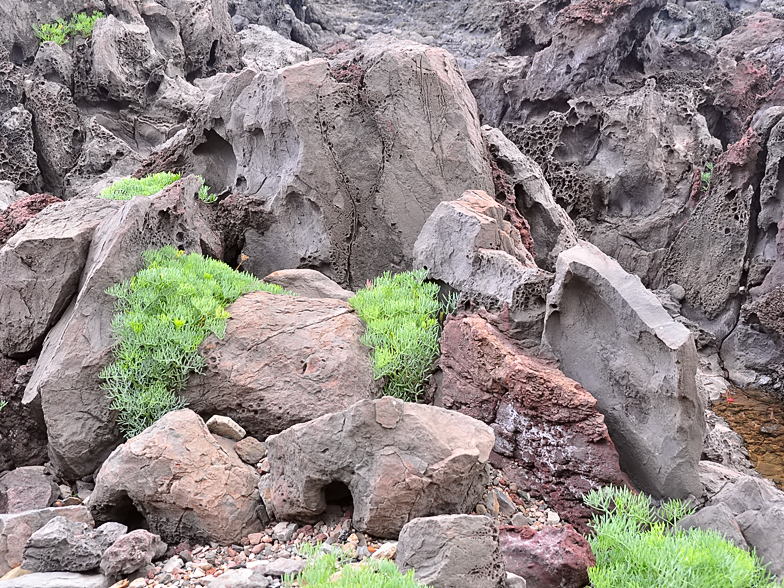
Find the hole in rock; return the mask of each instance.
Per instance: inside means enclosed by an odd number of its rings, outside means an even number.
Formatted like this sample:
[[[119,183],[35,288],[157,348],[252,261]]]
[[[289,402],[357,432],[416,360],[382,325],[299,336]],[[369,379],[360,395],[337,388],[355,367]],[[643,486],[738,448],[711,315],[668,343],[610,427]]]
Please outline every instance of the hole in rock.
[[[339,481],[334,481],[324,487],[324,497],[327,504],[327,510],[340,510],[341,514],[348,510],[353,510],[353,498],[346,484]]]
[[[96,517],[96,521],[99,525],[104,522],[117,522],[126,525],[129,531],[140,529],[148,530],[149,526],[147,521],[143,514],[137,509],[127,494],[123,494],[115,503],[111,508],[100,513]]]

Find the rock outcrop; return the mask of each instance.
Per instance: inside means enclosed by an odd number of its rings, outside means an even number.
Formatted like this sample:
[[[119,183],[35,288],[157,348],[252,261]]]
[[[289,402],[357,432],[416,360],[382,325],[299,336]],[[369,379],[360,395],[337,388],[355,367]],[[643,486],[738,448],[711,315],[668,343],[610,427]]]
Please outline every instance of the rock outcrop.
[[[360,341],[365,327],[349,305],[339,300],[305,298],[256,292],[245,295],[226,309],[231,315],[223,339],[210,335],[199,349],[208,364],[202,374],[193,374],[181,394],[192,410],[206,417],[216,413],[231,417],[252,435],[262,439],[285,430],[293,425],[346,409],[358,401],[378,397],[383,382],[374,380],[368,349]]]
[[[197,192],[201,184],[197,178],[190,177],[173,184],[156,196],[134,198],[102,221],[95,231],[79,285],[79,291],[57,324],[47,335],[33,376],[25,391],[24,402],[28,404],[40,401],[46,421],[50,455],[55,468],[66,478],[74,479],[93,473],[121,439],[109,407],[110,402],[98,376],[111,359],[111,325],[115,301],[105,289],[129,278],[143,266],[142,252],[169,244],[188,252],[219,251],[220,244],[199,211]]]
[[[306,298],[329,298],[347,301],[355,294],[351,291],[343,289],[336,283],[323,274],[314,270],[304,269],[288,269],[274,272],[264,278],[265,282],[278,285],[299,296]]]
[[[33,510],[44,509],[53,505],[60,495],[60,490],[50,477],[44,475],[44,468],[40,466],[27,466],[18,468],[0,475],[0,514],[13,514]]]
[[[542,496],[565,520],[583,526],[590,520],[591,512],[582,504],[582,495],[597,486],[627,484],[626,479],[620,468],[618,454],[604,424],[604,417],[596,408],[597,401],[578,383],[568,378],[554,366],[517,349],[512,341],[492,326],[481,316],[460,316],[447,321],[440,342],[441,349],[439,385],[434,398],[436,405],[461,412],[489,424],[495,432],[493,463],[503,470],[506,478]]]
[[[414,518],[433,515],[470,512],[481,496],[487,462],[493,443],[493,433],[489,427],[470,417],[435,407],[406,403],[390,396],[379,400],[359,402],[347,410],[291,427],[282,433],[267,439],[272,478],[260,488],[278,520],[292,519],[315,522],[326,508],[331,496],[347,489],[353,501],[353,523],[355,528],[377,537],[396,537],[405,524]]]
[[[90,498],[89,506],[97,522],[112,520],[138,521],[140,515],[152,531],[168,543],[176,543],[184,539],[237,543],[250,533],[258,532],[264,527],[255,514],[258,503],[258,474],[234,455],[229,454],[208,431],[203,421],[192,411],[186,409],[169,413],[141,434],[129,440],[115,450],[104,463],[96,477],[96,486]]]
[[[654,295],[643,287],[640,279],[627,273],[613,260],[591,245],[584,243],[561,254],[558,261],[555,286],[548,296],[548,307],[543,342],[560,360],[564,373],[581,383],[595,398],[619,453],[621,466],[638,488],[659,497],[685,498],[702,494],[696,467],[702,452],[705,425],[703,410],[696,385],[697,356],[693,336],[687,328],[673,320]]]

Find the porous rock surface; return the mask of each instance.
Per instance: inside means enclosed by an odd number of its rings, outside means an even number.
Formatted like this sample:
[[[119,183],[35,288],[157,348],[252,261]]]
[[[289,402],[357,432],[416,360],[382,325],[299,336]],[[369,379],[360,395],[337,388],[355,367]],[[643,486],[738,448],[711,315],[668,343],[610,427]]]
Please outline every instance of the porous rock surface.
[[[347,303],[340,300],[307,298],[255,292],[243,296],[226,309],[231,314],[223,339],[210,335],[199,348],[205,358],[207,366],[202,374],[193,374],[182,393],[191,409],[202,415],[221,414],[232,418],[250,434],[262,439],[300,423],[349,408],[358,401],[378,397],[383,382],[374,380],[369,351],[360,341],[364,331],[363,324]]]
[[[278,519],[316,521],[326,508],[325,489],[336,482],[345,485],[353,498],[353,527],[378,537],[396,537],[406,523],[421,516],[470,512],[482,494],[486,464],[493,445],[493,432],[488,426],[470,417],[436,407],[407,403],[390,396],[375,401],[365,400],[342,412],[332,414],[295,426],[267,439],[268,457],[271,468],[271,480],[260,488]]]
[[[618,454],[605,426],[604,417],[596,408],[596,399],[576,382],[567,377],[555,366],[518,349],[511,340],[478,315],[454,318],[447,321],[440,342],[441,350],[439,383],[434,400],[436,405],[461,412],[489,424],[495,432],[493,462],[503,470],[506,478],[545,497],[548,503],[566,520],[584,527],[592,512],[582,504],[582,495],[597,486],[628,484],[620,468]]]
[[[264,529],[256,515],[258,474],[234,455],[227,452],[209,432],[200,417],[191,410],[183,409],[168,414],[142,433],[127,441],[113,452],[103,464],[96,477],[96,486],[90,498],[89,506],[96,521],[126,520],[137,512],[145,519],[150,531],[158,535],[169,544],[186,538],[230,544],[239,542],[241,538]]]
[[[118,523],[108,522],[93,530],[91,525],[58,516],[50,520],[41,528],[34,532],[26,542],[24,547],[22,567],[33,572],[81,572],[93,570],[99,566],[103,553],[118,539],[127,532],[127,527]]]
[[[413,568],[415,577],[420,583],[437,588],[504,588],[505,572],[498,539],[498,531],[493,521],[486,517],[475,515],[442,515],[412,519],[401,529],[398,541],[395,562],[404,574]]]
[[[119,538],[103,553],[100,563],[100,569],[107,576],[125,576],[152,566],[152,562],[165,554],[167,547],[160,537],[142,529],[137,529]]]
[[[98,376],[100,372],[111,360],[111,325],[115,302],[105,289],[134,275],[143,265],[142,253],[149,249],[171,244],[187,252],[220,251],[220,243],[200,213],[197,193],[201,183],[197,178],[191,177],[176,182],[155,196],[136,197],[105,218],[95,230],[79,285],[79,291],[54,328],[49,331],[32,378],[25,391],[24,402],[28,404],[40,401],[46,422],[50,457],[55,468],[66,478],[74,479],[93,473],[121,439],[114,415],[109,409],[109,400]]]
[[[82,506],[70,506],[59,508],[50,508],[26,511],[14,514],[0,514],[0,574],[4,575],[12,569],[21,565],[23,557],[23,550],[26,542],[34,532],[45,526],[49,521],[56,517],[65,517],[72,521],[89,525],[93,525],[93,520],[88,509]]]
[[[696,385],[697,356],[693,336],[687,328],[673,320],[654,295],[643,286],[639,278],[626,273],[616,262],[591,245],[582,243],[559,256],[555,284],[547,299],[547,317],[542,341],[558,358],[565,374],[582,383],[597,400],[597,408],[605,417],[607,428],[619,451],[621,466],[638,488],[659,497],[685,498],[702,494],[696,467],[702,453],[705,426],[703,410]]]

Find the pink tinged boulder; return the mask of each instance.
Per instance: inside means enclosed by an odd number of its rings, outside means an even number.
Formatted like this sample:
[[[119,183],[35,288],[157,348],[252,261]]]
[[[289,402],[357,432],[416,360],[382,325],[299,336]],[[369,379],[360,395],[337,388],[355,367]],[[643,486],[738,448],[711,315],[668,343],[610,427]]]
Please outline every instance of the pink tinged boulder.
[[[582,588],[589,585],[588,568],[594,566],[596,562],[588,541],[568,524],[560,527],[545,527],[539,531],[509,527],[499,528],[501,550],[507,571],[526,579],[527,588]]]
[[[592,245],[582,243],[559,256],[555,284],[547,299],[547,316],[542,343],[559,358],[564,373],[584,386],[597,399],[597,407],[604,416],[608,431],[619,453],[621,467],[637,487],[657,497],[684,498],[702,493],[697,467],[702,453],[705,428],[704,411],[696,386],[697,355],[693,337],[687,328],[673,319],[653,294],[643,286],[639,278],[624,271],[617,262]]]
[[[604,417],[598,410],[596,399],[578,383],[564,375],[556,366],[521,351],[512,340],[487,322],[482,315],[456,317],[447,322],[440,340],[441,356],[439,363],[441,374],[434,401],[436,405],[458,411],[489,424],[496,434],[492,463],[501,467],[506,478],[545,497],[548,503],[566,520],[583,528],[593,514],[582,502],[582,495],[599,486],[628,484],[620,467],[618,454],[605,426]]]
[[[33,510],[46,508],[53,505],[60,495],[60,490],[50,477],[44,475],[42,466],[30,466],[19,468],[4,474],[0,474],[0,514],[10,514]]]
[[[382,381],[374,381],[368,348],[359,342],[365,330],[361,321],[346,302],[332,299],[317,299],[253,292],[242,297],[227,309],[231,316],[224,338],[208,337],[199,349],[208,364],[203,373],[192,375],[182,395],[188,402],[191,409],[204,416],[219,414],[232,418],[251,435],[261,439],[280,432],[293,425],[346,409],[361,400],[376,398],[380,394]]]
[[[78,290],[80,277],[87,259],[93,234],[102,221],[120,207],[120,203],[102,199],[80,199],[51,205],[42,211],[0,249],[0,291],[4,292],[0,300],[0,353],[9,356],[24,356],[36,350],[49,330],[60,317]]]
[[[500,551],[498,531],[493,520],[487,517],[478,515],[442,515],[440,516],[416,518],[406,524],[400,532],[395,562],[404,574],[412,569],[418,582],[434,588],[504,588],[506,577],[503,558]]]
[[[70,506],[61,508],[49,508],[13,514],[0,514],[0,577],[22,563],[24,545],[34,532],[45,526],[52,519],[56,517],[66,517],[71,521],[93,525],[93,520],[88,509],[83,506]]]
[[[126,576],[151,566],[153,561],[164,556],[168,546],[161,540],[159,536],[142,529],[137,529],[117,539],[104,553],[101,559],[100,568],[103,573],[108,576]]]
[[[494,440],[492,430],[486,425],[470,417],[437,407],[406,403],[390,396],[375,401],[365,400],[340,413],[330,414],[310,422],[297,425],[267,440],[272,481],[267,499],[278,520],[300,520],[314,523],[327,508],[325,493],[346,486],[353,499],[353,523],[356,529],[378,537],[395,538],[405,524],[416,517],[471,512],[481,496],[486,478],[485,468]]]
[[[197,194],[202,182],[190,176],[171,185],[155,196],[134,198],[102,221],[95,231],[77,294],[57,324],[47,335],[35,370],[22,401],[28,404],[40,399],[47,427],[50,457],[59,474],[68,479],[76,479],[93,473],[120,441],[120,434],[99,376],[102,369],[111,362],[111,327],[116,299],[105,292],[107,288],[131,277],[143,267],[142,252],[170,244],[188,252],[208,252],[219,257],[220,239],[210,230],[201,212]]]
[[[96,485],[88,503],[96,521],[129,520],[140,515],[146,520],[150,530],[168,543],[176,543],[184,539],[219,542],[224,544],[237,543],[250,534],[264,529],[255,514],[259,496],[256,487],[260,478],[254,469],[226,451],[209,432],[201,418],[191,410],[186,409],[169,413],[141,434],[129,440],[115,450],[104,463],[96,477]]]

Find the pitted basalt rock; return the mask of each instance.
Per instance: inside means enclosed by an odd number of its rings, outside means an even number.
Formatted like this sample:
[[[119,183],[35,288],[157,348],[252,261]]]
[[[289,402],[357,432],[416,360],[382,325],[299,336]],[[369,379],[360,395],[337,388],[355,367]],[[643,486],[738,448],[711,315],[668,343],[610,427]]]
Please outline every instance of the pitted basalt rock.
[[[62,196],[65,175],[74,167],[80,154],[84,137],[80,112],[74,104],[69,89],[55,82],[36,80],[25,92],[27,100],[26,107],[33,115],[33,133],[41,171],[47,184],[56,196]]]
[[[592,513],[582,502],[582,495],[595,487],[609,485],[623,486],[628,483],[620,468],[618,455],[593,397],[578,383],[568,378],[553,365],[520,351],[512,341],[492,326],[481,316],[460,316],[447,322],[440,340],[441,354],[435,404],[476,418],[490,425],[495,430],[494,464],[503,470],[505,478],[544,497],[563,519],[585,529]]]
[[[33,66],[37,75],[48,81],[57,83],[70,90],[72,86],[73,80],[74,66],[72,57],[59,45],[51,41],[45,41],[41,45],[36,54]]]
[[[0,43],[0,115],[3,114],[20,103],[23,91],[22,87],[23,77],[21,71],[11,62],[9,52]]]
[[[271,487],[261,488],[265,502],[269,504],[279,520],[316,521],[327,508],[326,489],[342,483],[353,497],[353,525],[357,529],[379,537],[397,537],[404,525],[414,518],[449,513],[466,513],[471,511],[481,496],[486,475],[485,468],[493,443],[493,432],[488,426],[470,417],[440,408],[403,402],[390,396],[374,401],[361,401],[347,410],[294,426],[267,440],[271,470]]]
[[[13,182],[17,188],[29,189],[39,185],[39,170],[37,162],[37,156],[34,150],[34,144],[32,124],[32,115],[21,106],[15,106],[5,112],[0,112],[0,173],[4,179]]]

